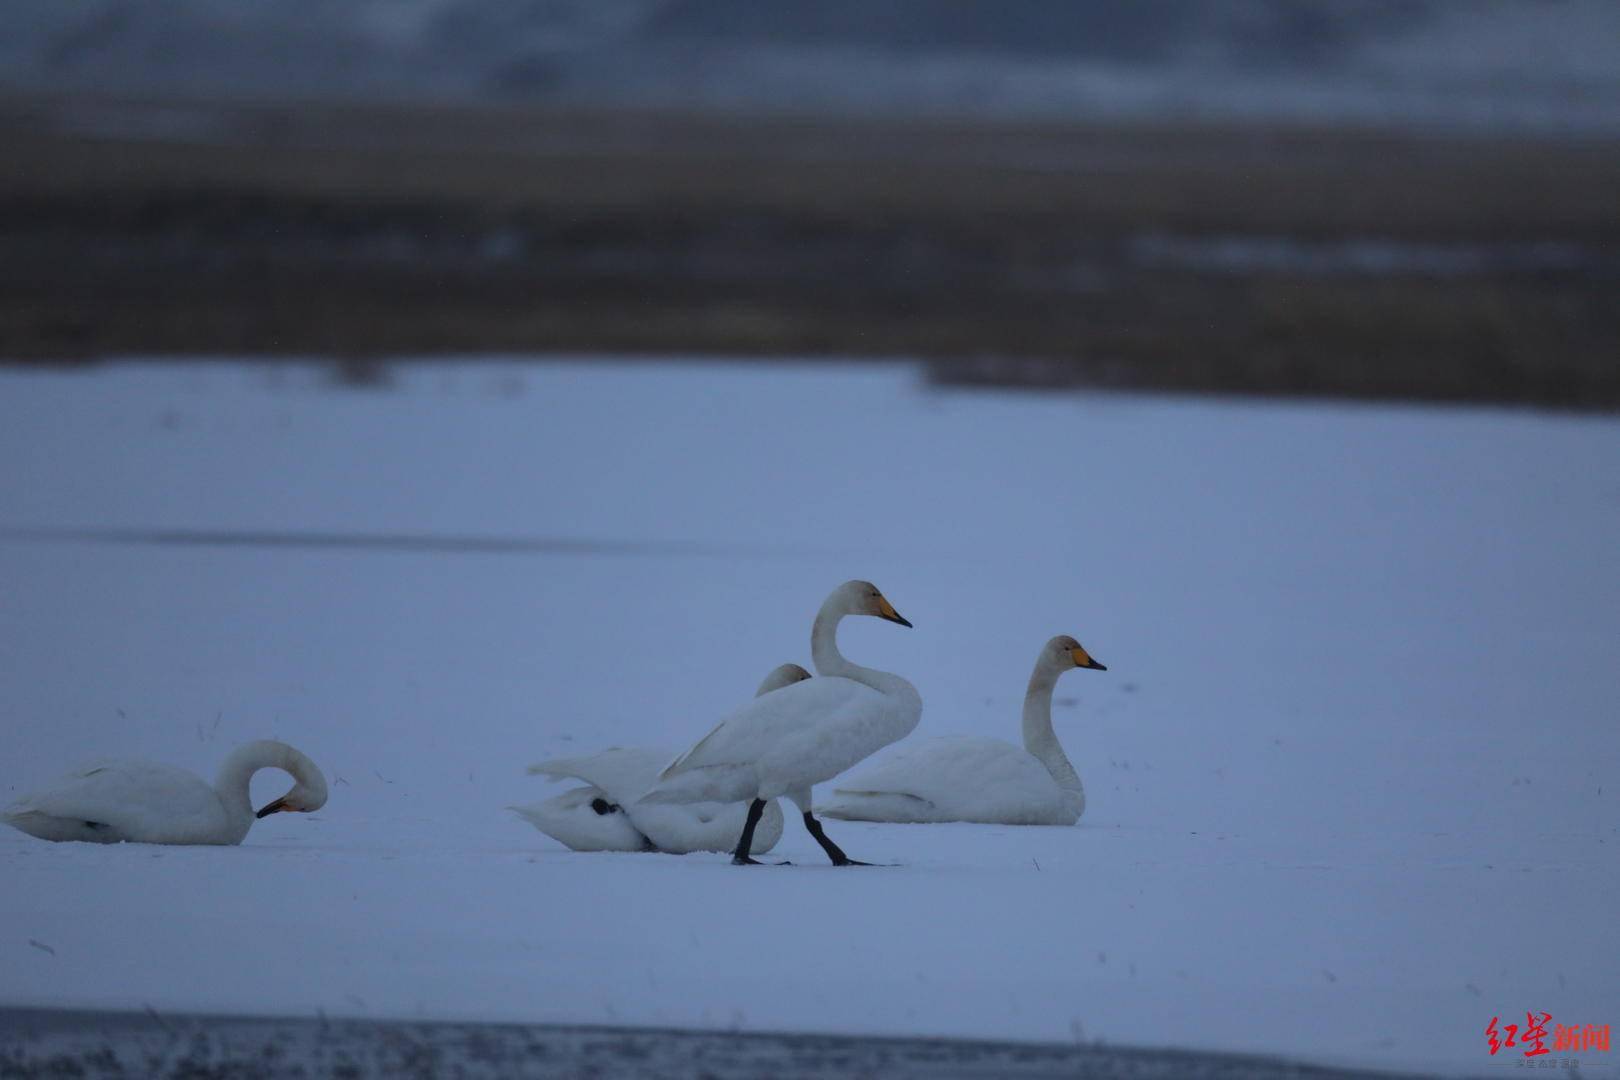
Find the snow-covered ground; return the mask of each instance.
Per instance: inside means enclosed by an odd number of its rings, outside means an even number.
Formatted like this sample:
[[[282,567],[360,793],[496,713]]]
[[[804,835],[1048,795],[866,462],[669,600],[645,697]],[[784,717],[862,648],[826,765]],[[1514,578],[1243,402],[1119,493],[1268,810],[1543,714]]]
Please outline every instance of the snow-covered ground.
[[[334,786],[324,811],[260,821],[240,849],[52,846],[5,829],[0,841],[0,1003],[963,1035],[1260,1050],[1338,1062],[1488,1071],[1519,1051],[1488,1056],[1484,1026],[1547,1011],[1556,1025],[1620,1022],[1620,725],[1619,421],[1519,413],[935,391],[908,368],[487,362],[410,366],[384,389],[335,389],[316,368],[130,365],[76,373],[0,372],[0,801],[99,755],[149,756],[206,773],[240,740],[274,735],[311,753]],[[1110,670],[1065,676],[1056,726],[1089,789],[1088,814],[1076,829],[828,824],[846,851],[898,867],[832,869],[794,821],[778,850],[799,865],[736,869],[723,857],[570,854],[502,809],[558,790],[522,773],[528,761],[622,743],[686,744],[782,660],[807,661],[809,619],[827,590],[852,575],[874,579],[917,628],[853,619],[841,633],[847,655],[911,677],[926,700],[920,732],[1012,736],[1033,653],[1052,633],[1074,633]],[[18,529],[82,530],[105,539],[52,539]],[[1616,1055],[1591,1052],[1581,1073],[1604,1076]],[[284,778],[260,775],[255,795],[278,795]]]

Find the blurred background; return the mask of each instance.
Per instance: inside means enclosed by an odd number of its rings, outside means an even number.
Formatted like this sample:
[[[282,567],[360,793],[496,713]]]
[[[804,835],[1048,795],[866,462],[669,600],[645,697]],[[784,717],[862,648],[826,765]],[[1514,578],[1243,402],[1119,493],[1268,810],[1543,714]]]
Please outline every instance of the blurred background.
[[[1514,402],[1591,409],[1620,405],[1620,8],[1601,0],[1159,0],[1137,3],[850,0],[761,5],[742,0],[323,0],[309,3],[98,0],[12,1],[0,52],[0,356],[9,361],[85,361],[127,354],[336,356],[351,380],[384,379],[388,359],[483,352],[925,357],[937,381]]]
[[[1,830],[0,1062],[7,1005],[360,1016],[959,1036],[1277,1052],[1327,1062],[1480,1072],[1486,1024],[1534,1009],[1582,1025],[1620,1017],[1616,788],[1620,550],[1620,9],[1612,0],[817,0],[0,0],[0,805],[98,756],[152,758],[210,775],[232,745],[267,736],[298,745],[332,778],[321,814],[273,816],[232,851],[86,850]],[[849,878],[791,821],[775,876],[734,875],[722,855],[573,854],[505,809],[556,793],[522,766],[617,745],[687,748],[784,660],[805,661],[809,621],[831,587],[855,576],[878,582],[916,630],[852,618],[839,638],[851,658],[913,680],[927,705],[917,734],[1015,737],[1034,650],[1070,632],[1110,668],[1062,684],[1054,722],[1089,794],[1077,829],[836,823],[851,856],[905,866]],[[1574,927],[1575,948],[1536,931]]]

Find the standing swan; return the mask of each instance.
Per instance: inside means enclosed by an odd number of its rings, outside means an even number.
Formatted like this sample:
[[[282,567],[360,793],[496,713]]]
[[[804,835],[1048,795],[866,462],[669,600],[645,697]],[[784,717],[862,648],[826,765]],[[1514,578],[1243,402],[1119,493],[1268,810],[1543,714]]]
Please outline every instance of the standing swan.
[[[833,800],[817,808],[825,816],[838,819],[904,823],[965,822],[1018,825],[1073,825],[1085,811],[1085,797],[1081,781],[1058,741],[1051,725],[1051,699],[1057,680],[1064,672],[1077,668],[1107,671],[1071,636],[1053,637],[1040,651],[1030,678],[1023,709],[1023,750],[998,739],[975,737],[943,737],[904,747],[887,760],[848,779],[833,790]]]
[[[740,803],[707,802],[684,805],[636,804],[636,800],[656,783],[660,770],[675,757],[670,751],[653,748],[613,748],[588,757],[554,760],[529,766],[528,773],[559,779],[579,779],[587,784],[532,805],[509,807],[540,830],[575,851],[659,851],[670,853],[730,850],[745,821],[747,807]],[[759,686],[756,696],[811,678],[808,671],[796,664],[784,664],[773,670]],[[758,838],[761,851],[769,850],[781,836],[783,825],[782,811],[774,800],[765,809]]]
[[[239,747],[224,760],[212,787],[191,772],[164,764],[126,760],[101,762],[62,778],[55,786],[24,796],[0,814],[0,820],[28,834],[50,841],[127,842],[184,845],[236,845],[242,842],[255,818],[283,811],[309,812],[320,809],[327,800],[327,782],[318,767],[300,751],[280,741],[258,740]],[[292,790],[253,813],[248,785],[253,774],[263,768],[279,768],[294,777]]]
[[[914,686],[898,676],[855,665],[839,654],[835,629],[844,615],[870,615],[911,627],[874,585],[864,581],[849,581],[834,590],[821,607],[812,627],[812,655],[819,677],[766,694],[732,712],[694,746],[662,771],[659,784],[639,800],[643,803],[752,800],[732,861],[739,865],[754,864],[751,854],[755,831],[768,800],[783,794],[800,809],[806,827],[835,865],[868,865],[851,859],[828,838],[811,811],[811,786],[833,777],[916,728],[923,704]]]

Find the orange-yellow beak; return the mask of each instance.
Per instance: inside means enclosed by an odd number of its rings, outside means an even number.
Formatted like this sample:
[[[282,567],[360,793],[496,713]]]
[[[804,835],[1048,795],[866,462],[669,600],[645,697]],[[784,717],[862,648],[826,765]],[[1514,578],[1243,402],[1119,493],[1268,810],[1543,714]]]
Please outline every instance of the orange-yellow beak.
[[[288,806],[285,796],[267,804],[256,813],[256,818],[263,818],[271,814],[278,812],[289,811],[294,808]]]
[[[878,604],[880,617],[907,627],[912,627],[911,623],[900,615],[888,600],[880,594],[878,598]]]
[[[1070,650],[1076,667],[1097,670],[1107,670],[1106,666],[1092,658],[1083,647],[1077,645]]]

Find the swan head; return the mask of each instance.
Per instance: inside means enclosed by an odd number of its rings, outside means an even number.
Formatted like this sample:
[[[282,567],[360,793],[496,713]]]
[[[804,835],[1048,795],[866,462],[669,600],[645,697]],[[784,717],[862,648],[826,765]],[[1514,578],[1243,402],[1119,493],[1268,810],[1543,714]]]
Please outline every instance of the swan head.
[[[788,663],[779,666],[771,671],[760,684],[755,696],[761,696],[770,692],[810,678],[810,673],[799,664]]]
[[[267,804],[256,812],[255,817],[260,818],[279,812],[313,812],[324,806],[329,795],[324,776],[312,761],[293,750],[293,757],[280,765],[295,778],[295,785],[283,796]]]
[[[839,587],[834,594],[840,601],[845,612],[849,614],[868,615],[884,619],[908,627],[913,625],[900,615],[876,586],[866,580],[852,580]]]
[[[1107,671],[1106,666],[1094,659],[1074,637],[1067,635],[1061,635],[1051,638],[1045,648],[1044,659],[1059,671],[1075,668]]]

